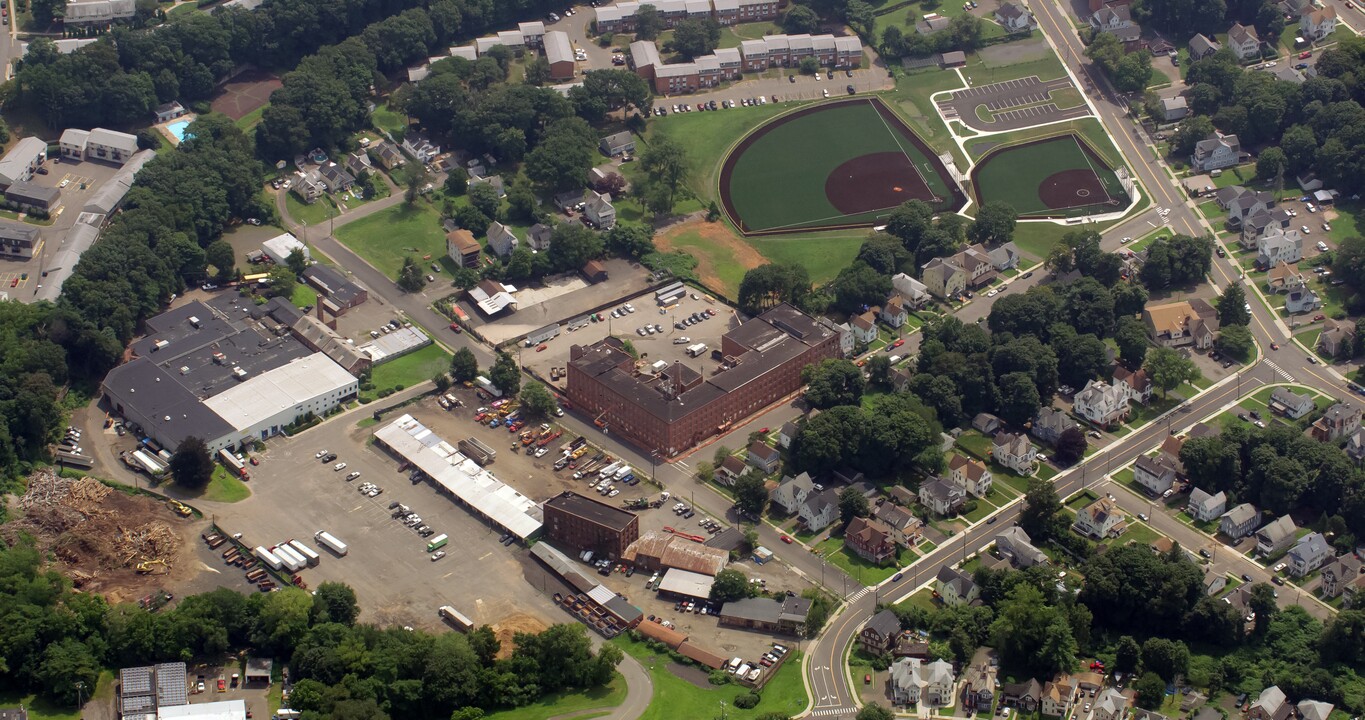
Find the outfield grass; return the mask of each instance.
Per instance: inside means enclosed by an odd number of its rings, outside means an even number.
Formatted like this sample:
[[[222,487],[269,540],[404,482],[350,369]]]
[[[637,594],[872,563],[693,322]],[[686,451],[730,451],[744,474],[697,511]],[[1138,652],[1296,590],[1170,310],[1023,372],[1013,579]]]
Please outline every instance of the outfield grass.
[[[214,470],[209,484],[197,498],[206,501],[224,503],[231,503],[243,500],[251,495],[251,491],[241,479],[233,476],[229,473],[225,466],[215,463]]]
[[[798,105],[797,103],[768,104],[754,108],[737,108],[730,112],[706,113],[676,113],[651,120],[642,145],[647,145],[650,139],[656,136],[666,136],[682,145],[686,149],[688,162],[692,170],[692,188],[697,195],[707,201],[718,199],[718,176],[720,164],[729,148],[749,131],[773,117]],[[632,167],[625,169],[629,178]]]
[[[807,269],[813,284],[821,285],[831,280],[845,267],[851,264],[867,235],[867,231],[837,231],[833,232],[756,237],[744,239],[762,254],[774,262],[789,262],[799,264]]]
[[[951,152],[958,168],[965,169],[968,161],[956,144],[930,98],[934,93],[961,88],[962,84],[956,73],[934,69],[909,74],[898,78],[896,89],[880,94],[884,101],[937,153]]]
[[[372,372],[372,380],[375,390],[369,391],[362,391],[361,396],[377,397],[377,391],[401,385],[405,389],[430,380],[439,372],[447,370],[450,363],[451,355],[438,345],[432,344],[422,349],[375,367]]]
[[[602,709],[606,715],[606,710],[619,706],[626,698],[626,684],[624,679],[618,672],[607,686],[586,691],[572,692],[557,692],[544,695],[530,705],[496,712],[482,716],[486,720],[546,720],[553,717],[571,715],[577,720],[601,716],[587,711],[595,709]]]
[[[1093,171],[1111,197],[1122,199],[1122,189],[1115,174],[1108,168],[1096,165],[1082,149],[1075,138],[1069,135],[1026,145],[1006,148],[990,155],[974,171],[975,191],[982,202],[1003,201],[1013,206],[1020,215],[1051,214],[1074,214],[1083,209],[1093,210],[1104,207],[1097,203],[1088,206],[1051,208],[1040,197],[1041,187],[1046,179],[1056,173],[1071,170],[1086,170]],[[1086,202],[1081,198],[1075,198],[1074,203]]]
[[[886,121],[872,102],[855,102],[826,107],[797,118],[778,120],[741,153],[733,168],[730,183],[730,199],[739,218],[749,230],[756,230],[864,222],[888,213],[891,207],[848,215],[834,206],[826,195],[826,180],[834,170],[849,160],[874,153],[904,153],[918,168],[930,191],[941,197],[950,197],[951,191],[936,172],[925,172],[931,161]]]
[[[777,713],[783,715],[796,715],[806,707],[806,696],[801,675],[801,651],[793,651],[774,677],[767,683],[761,694],[762,699],[756,707],[746,710],[735,707],[732,702],[736,696],[747,693],[747,688],[733,684],[722,686],[702,688],[672,673],[669,667],[672,661],[666,656],[661,656],[642,643],[632,641],[624,634],[611,641],[642,663],[650,674],[655,694],[640,720],[694,720],[717,717],[721,709],[720,702],[726,702],[725,715],[731,720],[749,720],[764,713]]]
[[[405,257],[412,256],[421,263],[424,256],[440,257],[445,255],[445,235],[441,227],[439,213],[429,205],[420,201],[414,205],[400,204],[347,224],[336,231],[336,238],[391,278],[396,277]]]

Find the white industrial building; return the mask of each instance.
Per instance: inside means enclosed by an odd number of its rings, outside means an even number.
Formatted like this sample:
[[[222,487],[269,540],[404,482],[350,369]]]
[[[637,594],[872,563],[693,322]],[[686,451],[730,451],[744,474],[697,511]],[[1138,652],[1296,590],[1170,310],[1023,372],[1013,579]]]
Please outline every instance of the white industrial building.
[[[525,541],[539,534],[543,523],[543,512],[537,503],[501,481],[415,419],[410,415],[405,414],[374,433],[378,443],[430,477],[436,485],[479,516]]]
[[[171,707],[158,707],[157,712],[157,720],[246,720],[247,714],[245,701],[239,699],[204,703],[180,705]]]
[[[288,256],[296,249],[301,250],[305,259],[311,263],[311,255],[307,246],[290,233],[284,233],[262,243],[262,249],[270,257],[274,263],[282,265],[286,264]]]
[[[358,391],[358,380],[323,353],[319,352],[261,374],[204,401],[205,406],[232,425],[237,436],[266,438],[280,433],[284,427],[307,413],[321,416],[339,405],[344,399],[355,396]]]

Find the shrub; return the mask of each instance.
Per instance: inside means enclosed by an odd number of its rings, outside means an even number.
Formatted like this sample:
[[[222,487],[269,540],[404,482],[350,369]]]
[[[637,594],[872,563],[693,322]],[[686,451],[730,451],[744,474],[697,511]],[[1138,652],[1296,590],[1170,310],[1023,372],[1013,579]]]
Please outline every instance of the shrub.
[[[708,676],[708,682],[713,685],[720,686],[728,684],[731,682],[731,676],[723,670],[712,670]]]
[[[750,709],[757,706],[761,699],[759,695],[751,692],[737,695],[733,702],[734,707],[741,709]]]

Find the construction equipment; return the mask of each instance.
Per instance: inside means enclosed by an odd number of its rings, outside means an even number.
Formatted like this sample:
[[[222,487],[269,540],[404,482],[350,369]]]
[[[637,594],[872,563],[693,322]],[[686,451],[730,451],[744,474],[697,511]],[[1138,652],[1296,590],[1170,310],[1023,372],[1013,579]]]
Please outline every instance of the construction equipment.
[[[187,506],[177,500],[172,498],[167,500],[168,506],[177,514],[183,517],[187,517],[192,515],[192,510]]]
[[[160,559],[153,559],[140,562],[135,566],[135,570],[141,574],[150,574],[159,567],[161,573],[169,572],[169,569],[165,561]]]

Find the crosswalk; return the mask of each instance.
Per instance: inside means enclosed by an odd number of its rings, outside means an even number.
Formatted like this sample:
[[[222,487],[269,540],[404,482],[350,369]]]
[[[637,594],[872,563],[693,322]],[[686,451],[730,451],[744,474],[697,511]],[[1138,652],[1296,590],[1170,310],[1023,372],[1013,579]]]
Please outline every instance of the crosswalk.
[[[1268,359],[1264,360],[1265,364],[1282,377],[1289,383],[1297,383],[1296,379],[1273,362]]]
[[[855,602],[865,595],[872,591],[872,587],[864,587],[856,592],[848,598],[847,602],[851,604]]]
[[[812,710],[806,717],[824,717],[844,715],[851,715],[856,714],[858,708],[846,707],[841,707],[837,708],[821,708]]]

